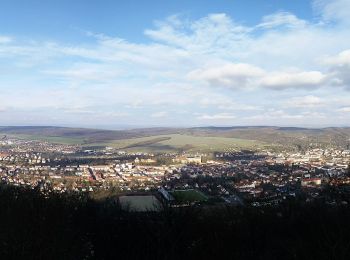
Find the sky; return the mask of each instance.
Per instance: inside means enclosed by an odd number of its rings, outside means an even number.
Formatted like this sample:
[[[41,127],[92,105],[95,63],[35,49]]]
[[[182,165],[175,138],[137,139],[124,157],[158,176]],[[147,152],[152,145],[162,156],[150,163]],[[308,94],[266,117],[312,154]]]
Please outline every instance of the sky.
[[[0,125],[46,125],[109,128],[166,126],[174,127],[207,126],[270,125],[315,127],[338,126],[350,126],[350,0],[214,0],[151,0],[147,1],[79,0],[0,0]]]

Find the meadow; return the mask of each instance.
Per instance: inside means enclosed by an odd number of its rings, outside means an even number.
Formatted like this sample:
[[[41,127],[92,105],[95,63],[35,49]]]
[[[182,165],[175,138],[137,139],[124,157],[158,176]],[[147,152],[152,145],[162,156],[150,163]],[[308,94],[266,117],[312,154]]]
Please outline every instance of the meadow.
[[[247,149],[262,147],[264,144],[261,142],[252,140],[224,137],[219,137],[199,136],[180,134],[173,134],[169,135],[163,135],[147,137],[118,140],[105,144],[115,148],[130,151],[138,151],[155,152],[159,151],[164,152],[179,152],[183,151],[194,152],[207,152],[222,151],[233,148],[242,149],[246,148]]]
[[[227,137],[200,136],[187,134],[178,134],[158,135],[143,137],[112,140],[97,142],[86,142],[86,139],[82,137],[52,136],[21,134],[11,134],[7,137],[14,137],[27,140],[36,140],[62,144],[76,145],[80,145],[88,147],[95,147],[107,146],[126,151],[133,152],[139,151],[155,153],[160,152],[206,152],[225,151],[229,149],[247,149],[262,148],[265,144],[260,141]]]

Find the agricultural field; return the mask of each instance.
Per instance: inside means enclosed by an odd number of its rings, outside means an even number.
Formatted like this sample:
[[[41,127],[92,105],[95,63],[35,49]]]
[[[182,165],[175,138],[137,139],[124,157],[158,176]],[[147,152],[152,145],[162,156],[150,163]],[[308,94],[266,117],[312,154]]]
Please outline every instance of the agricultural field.
[[[202,193],[198,191],[194,190],[178,190],[171,192],[177,203],[185,203],[202,202],[207,200],[209,198]]]
[[[90,147],[99,147],[108,146],[127,151],[134,152],[139,151],[156,153],[159,152],[205,152],[224,151],[228,149],[235,148],[241,149],[248,148],[246,149],[256,148],[264,146],[263,142],[252,140],[227,137],[202,136],[187,134],[179,134],[157,135],[143,137],[122,139],[106,140],[98,142],[87,142],[86,138],[79,136],[60,136],[31,134],[19,134],[7,134],[7,137],[13,137],[26,140],[36,140],[62,144],[79,145]]]
[[[20,139],[25,140],[33,140],[44,141],[52,143],[64,144],[73,145],[79,145],[84,143],[84,138],[75,137],[73,138],[68,137],[52,136],[28,135],[30,134],[10,134],[12,135],[7,135],[7,137],[11,138],[11,137]]]
[[[170,135],[164,135],[147,137],[117,140],[107,144],[113,147],[129,151],[163,152],[178,152],[182,151],[195,152],[195,151],[202,152],[208,152],[221,151],[233,148],[253,148],[262,147],[264,144],[258,141],[234,138],[222,137],[217,137],[199,136],[179,134],[174,134]]]

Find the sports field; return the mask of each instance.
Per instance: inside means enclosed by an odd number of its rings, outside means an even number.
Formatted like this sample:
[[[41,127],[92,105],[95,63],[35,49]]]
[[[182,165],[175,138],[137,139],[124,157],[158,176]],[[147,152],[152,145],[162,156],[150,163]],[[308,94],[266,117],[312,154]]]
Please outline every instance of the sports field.
[[[175,197],[176,202],[180,203],[184,203],[201,202],[205,201],[208,199],[207,196],[202,193],[202,192],[191,189],[192,190],[177,190],[170,193]]]
[[[119,197],[119,201],[122,207],[128,209],[132,211],[157,211],[159,210],[161,205],[157,198],[155,196],[151,195],[146,195],[144,196],[140,195],[137,195],[133,196],[123,196]]]

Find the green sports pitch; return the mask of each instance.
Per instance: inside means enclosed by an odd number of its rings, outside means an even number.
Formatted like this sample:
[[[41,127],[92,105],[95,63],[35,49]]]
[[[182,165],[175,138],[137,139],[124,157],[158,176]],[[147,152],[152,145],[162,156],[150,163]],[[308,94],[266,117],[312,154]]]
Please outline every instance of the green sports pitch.
[[[175,197],[176,202],[183,203],[204,202],[203,201],[208,201],[208,197],[201,192],[196,190],[191,189],[189,190],[176,190],[170,193]]]

